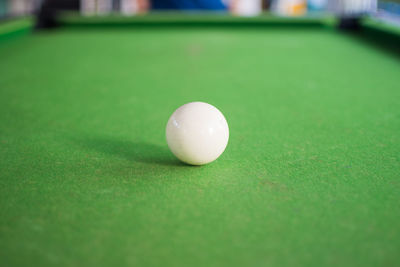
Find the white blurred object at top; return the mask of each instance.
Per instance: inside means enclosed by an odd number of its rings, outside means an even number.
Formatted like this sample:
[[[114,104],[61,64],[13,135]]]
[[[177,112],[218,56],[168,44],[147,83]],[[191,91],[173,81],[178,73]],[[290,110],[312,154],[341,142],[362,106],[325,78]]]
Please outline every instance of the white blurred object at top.
[[[232,14],[240,16],[255,16],[259,15],[262,11],[262,1],[260,0],[232,0],[229,4],[230,10]]]
[[[356,16],[366,14],[375,13],[377,10],[377,0],[329,0],[328,5],[330,13],[331,12],[341,16]]]

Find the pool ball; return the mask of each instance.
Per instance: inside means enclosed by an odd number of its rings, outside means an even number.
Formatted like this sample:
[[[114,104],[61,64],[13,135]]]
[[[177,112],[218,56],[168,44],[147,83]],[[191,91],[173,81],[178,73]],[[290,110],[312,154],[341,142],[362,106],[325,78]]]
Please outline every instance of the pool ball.
[[[191,165],[203,165],[211,162],[217,159],[223,152],[227,145],[229,137],[229,130],[227,122],[223,114],[215,107],[209,104],[202,102],[191,102],[180,107],[172,114],[167,124],[166,131],[166,137],[168,145],[173,154],[180,160]]]

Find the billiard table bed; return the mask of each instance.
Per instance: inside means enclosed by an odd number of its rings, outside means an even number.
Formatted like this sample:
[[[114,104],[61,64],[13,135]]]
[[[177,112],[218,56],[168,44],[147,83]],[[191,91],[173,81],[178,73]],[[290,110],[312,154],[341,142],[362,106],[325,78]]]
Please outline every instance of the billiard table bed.
[[[266,16],[244,18],[216,15],[152,14],[130,18],[116,16],[85,18],[72,14],[60,16],[59,27],[48,30],[35,30],[30,18],[0,24],[0,266],[327,266],[400,266],[400,34],[398,29],[367,20],[359,31],[339,31],[330,18],[289,19]],[[220,158],[208,165],[198,167],[181,164],[168,149],[165,138],[165,128],[168,118],[178,106],[193,101],[202,101],[214,105],[224,113],[230,128],[230,142]]]

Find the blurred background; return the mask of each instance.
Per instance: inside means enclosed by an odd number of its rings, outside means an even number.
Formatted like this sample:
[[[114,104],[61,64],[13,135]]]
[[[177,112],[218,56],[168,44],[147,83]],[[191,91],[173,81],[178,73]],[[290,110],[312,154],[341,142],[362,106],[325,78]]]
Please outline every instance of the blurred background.
[[[317,0],[0,0],[0,18],[5,19],[20,16],[28,16],[36,14],[42,10],[75,11],[87,16],[100,16],[121,14],[127,16],[131,16],[159,10],[202,11],[210,11],[224,13],[230,13],[241,16],[256,16],[263,12],[268,12],[283,16],[321,16],[329,14],[337,14],[341,16],[356,16],[367,15],[389,20],[395,23],[399,23],[400,7],[400,0]]]

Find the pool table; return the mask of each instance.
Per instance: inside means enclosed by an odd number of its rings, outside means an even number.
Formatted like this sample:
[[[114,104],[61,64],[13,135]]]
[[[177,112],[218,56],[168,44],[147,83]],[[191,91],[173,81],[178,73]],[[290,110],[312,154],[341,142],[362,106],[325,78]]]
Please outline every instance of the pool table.
[[[277,18],[266,15],[254,18],[239,18],[214,14],[173,14],[128,17],[119,16],[82,18],[74,14],[65,14],[59,18],[59,27],[49,30],[33,30],[33,23],[29,18],[0,24],[0,266],[329,266],[400,266],[400,34],[398,29],[368,19],[358,32],[338,31],[332,19],[318,18],[297,19]],[[225,114],[230,128],[230,142],[220,158],[205,166],[190,166],[179,162],[168,149],[165,138],[165,129],[168,118],[178,106],[193,101],[212,103]]]

